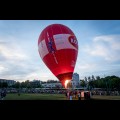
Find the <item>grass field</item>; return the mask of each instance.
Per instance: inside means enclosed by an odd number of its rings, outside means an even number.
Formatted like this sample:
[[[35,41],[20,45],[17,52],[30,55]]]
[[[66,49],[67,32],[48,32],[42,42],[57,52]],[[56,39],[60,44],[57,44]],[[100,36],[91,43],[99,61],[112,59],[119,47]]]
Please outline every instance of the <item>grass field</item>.
[[[18,94],[7,94],[4,100],[67,100],[64,94],[21,94],[19,97]]]
[[[21,94],[19,97],[18,94],[7,94],[4,100],[68,100],[64,94]],[[92,98],[92,100],[120,100],[120,96],[106,96],[94,95],[90,98]],[[72,99],[75,100],[77,99]]]
[[[94,100],[120,100],[120,96],[103,96],[97,95],[93,95],[92,98]]]

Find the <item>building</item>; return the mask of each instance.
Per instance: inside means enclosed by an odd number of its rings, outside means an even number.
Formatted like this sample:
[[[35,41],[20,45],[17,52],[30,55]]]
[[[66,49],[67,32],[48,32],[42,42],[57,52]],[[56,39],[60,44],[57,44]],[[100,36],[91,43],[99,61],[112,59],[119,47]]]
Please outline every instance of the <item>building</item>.
[[[46,88],[63,88],[63,87],[60,81],[56,81],[58,82],[54,81],[53,83],[53,80],[49,80],[49,82],[46,82],[42,83],[42,86]],[[75,73],[74,72],[71,82],[70,80],[70,84],[72,84],[72,87],[76,88],[77,87],[80,85],[80,81],[79,74]]]
[[[30,85],[33,87],[39,87],[41,85],[41,81],[39,80],[32,80],[34,81],[30,81]]]
[[[8,86],[11,86],[15,84],[17,82],[13,80],[1,79],[0,78],[0,82],[3,83],[4,82],[8,84]]]
[[[42,86],[46,88],[62,88],[62,84],[59,82],[55,82],[57,83],[43,83]]]
[[[71,81],[72,87],[76,87],[80,85],[80,81],[79,74],[78,73],[74,73]]]

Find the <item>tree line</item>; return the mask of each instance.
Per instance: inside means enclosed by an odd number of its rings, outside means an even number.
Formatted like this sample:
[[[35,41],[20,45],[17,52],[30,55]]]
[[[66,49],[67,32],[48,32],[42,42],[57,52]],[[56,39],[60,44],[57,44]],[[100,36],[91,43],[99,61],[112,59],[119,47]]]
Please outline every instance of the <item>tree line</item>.
[[[36,82],[31,82],[28,80],[24,81],[26,82],[19,82],[19,81],[14,84],[9,86],[7,82],[0,82],[0,88],[41,88],[42,86],[40,82],[34,83]]]
[[[10,85],[6,82],[0,82],[0,88],[42,88],[42,83],[57,83],[60,81],[56,80],[47,80],[46,82],[44,81],[45,82],[41,81],[42,82],[38,81],[37,82],[26,80],[25,82],[21,82],[17,81],[14,85]]]
[[[95,88],[101,88],[108,91],[115,90],[116,90],[120,91],[120,77],[114,75],[112,76],[107,76],[103,78],[100,78],[100,76],[96,76],[96,79],[93,74],[92,77],[87,77],[89,78],[85,77],[84,79],[80,80],[80,86],[85,87],[87,87],[88,90],[91,90]],[[38,83],[31,82],[28,80],[24,81],[26,82],[17,82],[13,85],[9,86],[6,82],[0,82],[0,88],[42,88],[42,83],[51,83],[60,82],[56,80],[57,81],[51,80],[46,81],[48,82],[36,82]]]
[[[91,79],[89,76],[87,80],[86,76],[84,80],[81,80],[81,85],[82,87],[86,87],[90,90],[96,88],[101,88],[108,91],[115,90],[116,90],[120,91],[120,77],[114,75],[112,76],[107,76],[103,78],[101,78],[98,76],[97,75],[96,80],[95,77],[92,75]]]

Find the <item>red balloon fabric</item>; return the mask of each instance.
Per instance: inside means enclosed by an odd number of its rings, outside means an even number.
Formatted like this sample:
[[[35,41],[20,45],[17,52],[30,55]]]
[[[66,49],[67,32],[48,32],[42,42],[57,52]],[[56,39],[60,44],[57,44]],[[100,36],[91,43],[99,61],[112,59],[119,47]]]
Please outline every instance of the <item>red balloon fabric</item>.
[[[62,84],[64,88],[65,86],[65,81],[68,80],[72,80],[72,77],[76,63],[77,58],[78,54],[78,43],[77,39],[75,35],[72,31],[71,29],[64,25],[60,24],[52,24],[48,26],[41,32],[41,33],[38,40],[38,49],[40,56],[45,64],[51,71],[59,80]]]

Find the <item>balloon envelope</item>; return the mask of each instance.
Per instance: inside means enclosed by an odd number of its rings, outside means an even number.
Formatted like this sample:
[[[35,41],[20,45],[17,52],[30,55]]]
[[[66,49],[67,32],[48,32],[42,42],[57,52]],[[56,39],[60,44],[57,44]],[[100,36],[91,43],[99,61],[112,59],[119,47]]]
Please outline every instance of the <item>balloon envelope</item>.
[[[65,86],[65,81],[68,80],[72,80],[72,77],[74,70],[77,58],[78,52],[78,44],[77,39],[75,35],[72,31],[71,29],[64,25],[60,24],[52,24],[48,26],[41,32],[41,33],[38,40],[38,49],[40,56],[45,64],[51,71],[59,80],[62,84],[64,88]]]

